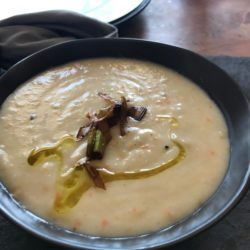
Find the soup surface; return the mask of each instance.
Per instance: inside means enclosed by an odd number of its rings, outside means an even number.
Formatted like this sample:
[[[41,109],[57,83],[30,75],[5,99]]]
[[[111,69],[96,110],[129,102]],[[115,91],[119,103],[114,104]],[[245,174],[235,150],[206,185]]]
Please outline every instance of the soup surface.
[[[229,143],[226,126],[220,111],[210,98],[197,86],[176,72],[156,64],[129,59],[102,58],[77,61],[41,73],[18,88],[5,102],[2,107],[0,117],[0,177],[18,201],[30,210],[42,217],[66,228],[93,235],[110,236],[124,236],[148,233],[173,224],[196,210],[214,193],[226,172],[229,155]],[[139,171],[152,169],[179,158],[172,166],[163,171],[144,178],[137,178],[130,180],[115,180],[105,183],[106,190],[92,186],[80,194],[79,200],[68,211],[57,211],[53,205],[60,189],[60,179],[68,175],[76,162],[86,154],[87,140],[65,144],[60,147],[60,160],[50,155],[31,167],[27,159],[33,149],[54,145],[67,135],[75,136],[79,128],[88,122],[86,114],[108,106],[106,102],[98,96],[98,92],[106,93],[118,100],[123,96],[129,101],[129,105],[139,105],[147,108],[147,113],[140,122],[128,117],[125,136],[120,135],[118,125],[111,129],[112,139],[106,149],[103,159],[94,161],[93,165],[105,168],[116,173]],[[180,158],[180,148],[177,143],[182,146],[183,152]]]

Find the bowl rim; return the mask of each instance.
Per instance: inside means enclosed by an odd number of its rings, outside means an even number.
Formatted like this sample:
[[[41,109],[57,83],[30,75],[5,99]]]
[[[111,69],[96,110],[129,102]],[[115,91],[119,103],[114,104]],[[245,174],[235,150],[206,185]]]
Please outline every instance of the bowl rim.
[[[180,51],[180,52],[189,54],[190,56],[194,56],[204,60],[214,68],[229,77],[239,92],[242,96],[243,100],[248,107],[248,114],[249,112],[249,101],[239,85],[223,70],[202,56],[196,53],[183,48],[181,48],[171,45],[141,39],[131,38],[89,38],[87,39],[81,39],[74,41],[67,41],[41,50],[23,59],[10,68],[9,70],[0,77],[0,83],[6,81],[11,74],[24,64],[26,64],[40,56],[51,51],[76,44],[93,43],[91,42],[104,43],[108,43],[111,41],[118,43],[121,41],[131,43],[151,44],[151,45],[167,47]],[[164,244],[160,244],[156,243],[150,246],[146,246],[147,249],[156,248],[173,245],[193,236],[204,230],[208,229],[212,225],[221,220],[230,210],[234,208],[243,197],[248,190],[250,185],[250,168],[249,153],[248,156],[248,169],[243,180],[236,193],[232,196],[230,201],[226,204],[225,204],[223,209],[204,224],[177,238]],[[31,226],[18,218],[14,217],[12,212],[4,207],[2,201],[0,204],[0,211],[5,217],[32,234],[40,238],[59,245],[70,247],[77,249],[105,249],[105,248],[95,247],[91,248],[81,245],[73,245],[56,238],[48,234],[46,235],[38,230],[34,231]],[[146,235],[127,237],[108,237],[86,236],[92,239],[99,239],[99,238],[115,240],[132,239],[146,236],[150,234],[144,234]],[[3,191],[8,192],[5,186],[0,182],[0,197],[3,197]],[[106,248],[109,249],[131,249],[129,248],[113,248]],[[145,249],[145,247],[143,246],[135,249]],[[72,231],[63,230],[69,233]],[[248,148],[249,150],[249,142],[247,143]],[[47,67],[48,70],[51,67]],[[153,233],[149,235],[155,234]]]

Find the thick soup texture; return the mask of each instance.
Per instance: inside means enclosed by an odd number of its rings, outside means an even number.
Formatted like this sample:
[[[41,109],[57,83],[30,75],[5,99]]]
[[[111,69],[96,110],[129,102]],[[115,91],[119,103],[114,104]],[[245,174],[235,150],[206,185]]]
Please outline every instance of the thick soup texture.
[[[9,96],[2,106],[0,116],[0,178],[17,200],[29,210],[50,221],[66,228],[93,235],[106,236],[125,236],[149,233],[171,225],[191,214],[203,204],[216,190],[226,172],[229,155],[229,143],[226,125],[222,115],[213,101],[196,85],[174,71],[153,63],[129,59],[102,58],[77,61],[43,72],[25,83]],[[106,190],[92,186],[80,194],[80,198],[72,208],[62,212],[55,210],[53,205],[60,189],[60,178],[67,176],[76,162],[86,154],[87,140],[61,145],[59,160],[52,155],[32,166],[26,160],[33,149],[54,145],[67,135],[76,136],[78,129],[89,121],[85,114],[97,111],[107,106],[106,102],[98,96],[98,92],[105,93],[118,100],[123,96],[129,101],[129,105],[143,106],[147,108],[146,116],[139,122],[129,117],[125,128],[126,134],[121,136],[117,125],[111,128],[112,138],[107,147],[103,159],[94,161],[93,165],[104,168],[116,173],[139,171],[155,168],[175,159],[181,153],[177,143],[183,147],[182,157],[172,166],[163,171],[147,177],[128,180],[114,180],[106,183]]]

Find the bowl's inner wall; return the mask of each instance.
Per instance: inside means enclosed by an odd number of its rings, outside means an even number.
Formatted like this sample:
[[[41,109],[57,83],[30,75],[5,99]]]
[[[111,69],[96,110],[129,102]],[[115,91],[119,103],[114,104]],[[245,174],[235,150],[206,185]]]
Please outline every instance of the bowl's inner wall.
[[[32,215],[15,203],[4,187],[0,184],[0,197],[1,201],[0,208],[5,214],[20,225],[39,236],[63,244],[81,247],[99,249],[107,248],[112,249],[118,249],[145,248],[163,245],[169,245],[188,237],[207,227],[220,218],[237,202],[245,189],[249,176],[249,111],[249,107],[247,102],[239,88],[224,72],[214,65],[203,58],[191,52],[174,47],[160,44],[142,41],[125,39],[92,39],[88,40],[71,42],[58,45],[37,53],[13,67],[9,72],[0,78],[0,104],[2,104],[8,95],[12,93],[18,86],[37,74],[49,68],[75,60],[98,57],[125,57],[146,60],[161,64],[174,70],[187,77],[204,89],[217,104],[223,113],[228,124],[231,147],[231,154],[229,166],[224,180],[214,195],[205,203],[203,207],[187,218],[180,223],[156,233],[139,237],[122,238],[118,239],[81,236],[77,234],[68,232],[57,227],[52,226]]]

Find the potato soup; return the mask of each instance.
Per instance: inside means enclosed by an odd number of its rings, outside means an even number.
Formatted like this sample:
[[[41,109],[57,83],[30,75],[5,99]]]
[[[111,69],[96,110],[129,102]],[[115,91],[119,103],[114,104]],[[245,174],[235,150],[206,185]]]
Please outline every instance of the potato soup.
[[[226,125],[221,113],[213,101],[196,85],[189,80],[175,72],[162,66],[150,62],[128,59],[100,58],[73,62],[47,71],[40,74],[25,83],[9,96],[2,106],[0,117],[0,177],[11,193],[24,207],[50,222],[75,231],[98,236],[127,236],[149,233],[170,226],[194,212],[215,192],[223,178],[227,169],[229,154],[229,142]],[[121,135],[118,125],[110,127],[111,140],[106,146],[102,159],[90,161],[105,185],[105,189],[97,187],[84,169],[76,169],[76,163],[85,157],[88,145],[89,137],[81,140],[76,139],[79,128],[87,124],[91,116],[109,105],[105,98],[101,98],[100,92],[116,101],[126,97],[128,107],[138,106],[147,108],[147,112],[140,121],[130,117],[126,117],[125,134]],[[36,158],[29,158],[33,154]]]

